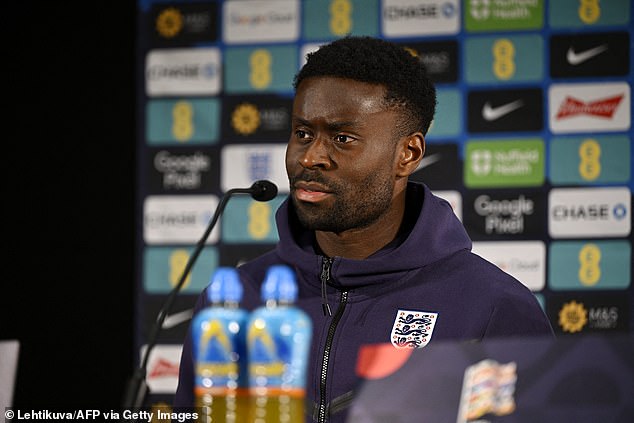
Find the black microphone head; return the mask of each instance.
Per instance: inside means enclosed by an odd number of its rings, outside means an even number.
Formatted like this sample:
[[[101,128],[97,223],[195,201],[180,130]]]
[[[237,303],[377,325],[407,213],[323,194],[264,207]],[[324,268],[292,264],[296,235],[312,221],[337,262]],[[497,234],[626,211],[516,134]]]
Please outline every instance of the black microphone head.
[[[276,185],[272,182],[267,180],[260,180],[253,183],[251,187],[251,194],[252,198],[258,201],[264,202],[272,200],[277,195],[278,189]]]

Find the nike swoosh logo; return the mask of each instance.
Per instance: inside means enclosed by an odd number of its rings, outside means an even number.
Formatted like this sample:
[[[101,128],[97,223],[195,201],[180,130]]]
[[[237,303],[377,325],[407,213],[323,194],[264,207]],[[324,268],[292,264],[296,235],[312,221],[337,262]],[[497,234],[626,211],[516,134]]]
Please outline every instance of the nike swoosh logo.
[[[608,44],[604,44],[578,53],[574,51],[574,47],[570,47],[567,52],[566,58],[569,64],[575,66],[580,64],[600,54],[608,49]]]
[[[442,157],[440,153],[436,153],[428,156],[424,156],[420,161],[418,166],[414,172],[416,172],[423,169],[440,160],[441,160]]]
[[[162,329],[170,329],[183,323],[188,321],[192,318],[193,314],[193,309],[188,309],[183,311],[168,315],[165,318],[162,325]]]
[[[489,121],[493,121],[498,119],[523,106],[524,104],[523,100],[520,99],[494,108],[487,102],[484,106],[482,110],[482,116],[485,120]]]

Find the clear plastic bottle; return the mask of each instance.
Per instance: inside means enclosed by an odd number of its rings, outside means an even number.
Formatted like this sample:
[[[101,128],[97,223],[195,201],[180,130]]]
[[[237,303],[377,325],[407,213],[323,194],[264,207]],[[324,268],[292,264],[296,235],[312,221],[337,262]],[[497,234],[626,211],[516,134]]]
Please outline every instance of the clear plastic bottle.
[[[281,422],[296,423],[304,422],[304,409],[307,363],[312,335],[312,323],[307,314],[294,305],[297,298],[297,286],[294,272],[288,266],[276,265],[268,269],[262,288],[263,305],[252,312],[249,319],[247,333],[247,345],[249,369],[249,422],[258,423],[277,423]]]
[[[246,353],[245,336],[248,313],[239,307],[243,292],[243,288],[236,269],[229,267],[219,267],[213,274],[207,292],[211,306],[201,310],[194,317],[192,324],[193,351],[195,364],[195,385],[194,389],[196,404],[200,413],[199,422],[245,422],[248,406]]]

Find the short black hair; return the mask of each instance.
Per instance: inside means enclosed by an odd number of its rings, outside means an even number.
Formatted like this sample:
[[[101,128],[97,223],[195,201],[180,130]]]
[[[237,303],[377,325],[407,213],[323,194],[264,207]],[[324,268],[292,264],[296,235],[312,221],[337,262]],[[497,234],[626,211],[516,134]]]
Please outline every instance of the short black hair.
[[[303,80],[312,77],[336,77],[374,84],[379,84],[386,87],[385,106],[400,108],[404,118],[400,125],[402,130],[411,133],[421,131],[425,136],[434,116],[436,104],[436,90],[421,60],[401,45],[381,39],[365,36],[347,36],[322,46],[317,50],[307,54],[305,64],[294,78],[293,85],[295,91]]]

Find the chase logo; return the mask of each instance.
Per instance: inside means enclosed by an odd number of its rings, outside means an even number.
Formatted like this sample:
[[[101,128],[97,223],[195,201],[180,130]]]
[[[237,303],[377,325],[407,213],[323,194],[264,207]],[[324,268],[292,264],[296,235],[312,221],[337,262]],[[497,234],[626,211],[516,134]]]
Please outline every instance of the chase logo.
[[[299,24],[300,6],[298,0],[275,0],[269,1],[249,0],[229,1],[223,2],[223,41],[228,44],[245,43],[253,43],[295,41],[299,35]]]
[[[551,0],[549,3],[549,23],[552,28],[579,28],[584,27],[588,29],[593,28],[611,25],[623,25],[629,22],[631,1],[626,0],[600,1],[602,0]]]
[[[518,35],[514,36],[506,35],[502,36],[476,38],[470,37],[465,40],[464,57],[466,81],[471,84],[496,83],[534,82],[542,81],[543,76],[543,41],[540,35]]]
[[[222,220],[222,241],[227,244],[244,243],[266,243],[271,244],[278,241],[278,235],[275,220],[275,214],[279,206],[285,198],[285,196],[278,196],[271,201],[265,202],[256,201],[250,198],[244,197],[235,198],[228,204]]]
[[[472,32],[483,31],[509,30],[532,29],[537,29],[543,26],[544,0],[512,1],[472,0],[465,0],[465,26],[467,30]]]
[[[170,47],[188,45],[205,42],[215,42],[218,37],[217,25],[218,5],[214,2],[181,4],[173,3],[152,4],[148,17],[149,21],[148,26],[153,29],[151,42],[153,46],[162,47]]]
[[[550,86],[548,91],[549,113],[549,120],[550,128],[553,133],[568,133],[606,131],[616,131],[629,130],[631,121],[630,110],[630,86],[624,82],[608,82],[604,83],[556,84]]]
[[[170,49],[157,49],[149,51],[146,57],[145,71],[146,83],[146,92],[149,97],[167,95],[199,96],[206,95],[215,95],[220,92],[221,84],[221,66],[220,49],[212,47],[206,48]]]
[[[285,171],[286,167],[285,162],[286,144],[255,144],[251,145],[239,144],[225,146],[221,153],[221,189],[225,191],[237,187],[249,187],[257,180],[267,179],[275,183],[278,187],[278,192],[289,192],[288,178]]]
[[[278,140],[287,138],[290,131],[290,121],[292,105],[292,100],[286,98],[274,96],[256,96],[250,97],[237,96],[233,97],[225,97],[223,104],[223,120],[222,131],[224,139],[241,141],[253,139],[259,142],[267,140]]]
[[[292,91],[291,83],[294,77],[295,67],[288,65],[297,63],[297,47],[284,45],[277,46],[247,47],[235,47],[226,49],[224,57],[225,63],[225,91],[230,94],[255,93],[288,92]]]
[[[460,2],[456,0],[383,0],[382,5],[382,33],[388,37],[396,37],[422,35],[455,34],[460,30]]]
[[[626,183],[630,180],[631,167],[630,142],[629,137],[622,135],[594,135],[590,136],[564,137],[552,137],[550,147],[550,164],[549,173],[551,182],[556,185],[577,184],[599,184]]]
[[[540,291],[544,288],[545,284],[546,254],[546,248],[544,242],[540,241],[482,241],[473,243],[472,251],[476,254],[495,264],[504,271],[517,279],[521,282],[533,292]]]
[[[148,244],[196,244],[207,227],[218,202],[217,197],[212,195],[191,195],[189,196],[147,196],[144,203],[143,239]],[[215,243],[219,239],[217,226],[209,236],[207,243]]]
[[[629,189],[624,187],[607,187],[603,188],[568,188],[552,189],[549,193],[549,234],[554,238],[607,237],[629,236],[631,228],[631,194]]]
[[[327,2],[313,1],[302,1],[303,12],[302,33],[303,37],[308,40],[321,40],[341,37],[349,34],[377,36],[379,29],[379,0],[331,0]]]
[[[220,107],[217,99],[213,98],[205,99],[196,99],[189,98],[176,100],[168,99],[157,99],[148,101],[146,105],[146,124],[147,144],[152,145],[209,145],[217,143],[219,136]]]
[[[470,188],[487,187],[534,186],[540,186],[544,180],[544,144],[542,139],[518,139],[514,140],[468,141],[465,148],[465,167],[464,171],[465,185]]]
[[[549,270],[548,283],[550,288],[557,291],[566,290],[592,290],[625,289],[629,288],[631,281],[631,246],[629,241],[621,240],[608,241],[599,240],[590,242],[578,242],[574,241],[566,242],[559,241],[551,243],[549,254]]]
[[[145,247],[143,258],[143,283],[145,291],[150,294],[169,294],[178,283],[193,252],[193,248],[188,246],[183,248],[173,247]],[[218,253],[216,247],[207,246],[202,249],[196,263],[185,280],[180,292],[184,294],[198,294],[208,285],[210,277],[218,265]]]

